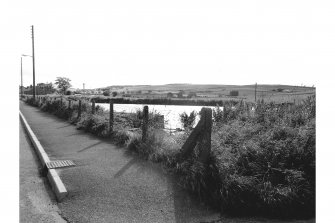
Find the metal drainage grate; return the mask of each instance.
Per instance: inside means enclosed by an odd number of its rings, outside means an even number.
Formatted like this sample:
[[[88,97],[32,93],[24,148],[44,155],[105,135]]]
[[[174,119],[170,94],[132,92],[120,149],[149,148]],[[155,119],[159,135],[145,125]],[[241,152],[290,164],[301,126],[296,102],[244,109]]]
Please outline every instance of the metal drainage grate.
[[[61,161],[53,161],[46,163],[46,165],[48,169],[52,169],[66,167],[75,166],[74,162],[71,160],[65,160]]]

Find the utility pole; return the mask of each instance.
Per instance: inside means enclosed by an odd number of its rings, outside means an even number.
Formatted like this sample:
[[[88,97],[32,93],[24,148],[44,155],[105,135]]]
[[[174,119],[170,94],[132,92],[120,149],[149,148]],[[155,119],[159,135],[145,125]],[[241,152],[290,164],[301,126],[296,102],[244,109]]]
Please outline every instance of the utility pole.
[[[36,94],[35,79],[35,61],[34,46],[34,27],[32,24],[31,28],[32,34],[32,51],[33,67],[33,98],[35,102]]]
[[[22,69],[22,55],[21,57],[21,97],[23,94],[23,82]]]
[[[257,82],[255,85],[255,102],[258,102],[256,101],[257,99]]]

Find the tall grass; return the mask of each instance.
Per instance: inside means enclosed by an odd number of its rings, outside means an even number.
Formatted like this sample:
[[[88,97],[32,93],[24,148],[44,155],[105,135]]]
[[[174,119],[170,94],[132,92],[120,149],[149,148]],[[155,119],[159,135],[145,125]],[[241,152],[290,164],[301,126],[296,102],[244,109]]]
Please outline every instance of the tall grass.
[[[254,114],[250,114],[242,105],[234,108],[226,108],[226,112],[217,108],[214,112],[214,124],[212,134],[212,147],[211,156],[208,167],[198,162],[196,154],[188,160],[184,160],[179,166],[179,173],[183,176],[182,184],[204,200],[223,211],[238,215],[253,215],[257,214],[280,217],[315,217],[315,97],[310,97],[301,104],[293,105],[258,104]]]

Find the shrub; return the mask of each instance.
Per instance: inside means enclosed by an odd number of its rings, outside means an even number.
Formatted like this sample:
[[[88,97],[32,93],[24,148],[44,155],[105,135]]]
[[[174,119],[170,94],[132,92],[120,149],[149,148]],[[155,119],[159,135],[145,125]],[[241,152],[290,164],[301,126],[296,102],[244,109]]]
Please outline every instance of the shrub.
[[[38,104],[37,100],[34,100],[33,97],[27,97],[25,101],[27,104],[37,107],[35,106],[38,106]]]
[[[65,93],[65,95],[73,95],[75,93],[73,91],[67,90]]]
[[[169,92],[168,91],[167,96],[168,98],[172,98],[173,97],[173,93]]]
[[[183,126],[185,129],[188,128],[192,128],[195,122],[196,116],[197,116],[197,112],[196,111],[192,111],[189,116],[186,112],[184,112],[181,114],[180,115],[180,120],[183,125]]]
[[[173,168],[176,164],[177,159],[177,155],[180,151],[180,147],[181,147],[184,140],[178,137],[172,136],[162,130],[158,130],[153,128],[149,128],[146,142],[143,142],[141,138],[142,137],[140,133],[131,134],[128,139],[126,143],[128,150],[135,152],[144,158],[156,162],[160,162],[164,163],[168,167]]]
[[[125,129],[121,129],[117,131],[114,131],[112,134],[113,143],[114,142],[118,145],[122,146],[126,144],[128,141],[130,137],[130,136],[126,130]]]
[[[105,90],[104,92],[103,90],[103,95],[106,96],[110,96],[110,90]]]
[[[190,92],[187,97],[189,98],[196,97],[197,96],[195,92]]]
[[[179,98],[183,98],[183,94],[186,93],[182,90],[178,92],[177,97]]]

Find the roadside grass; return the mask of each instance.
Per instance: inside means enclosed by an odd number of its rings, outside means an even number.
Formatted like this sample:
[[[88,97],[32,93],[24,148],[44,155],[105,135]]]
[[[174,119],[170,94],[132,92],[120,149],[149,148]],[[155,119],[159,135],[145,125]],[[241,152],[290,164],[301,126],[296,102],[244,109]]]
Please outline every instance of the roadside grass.
[[[177,160],[180,149],[190,133],[189,131],[175,135],[171,135],[158,128],[155,124],[154,114],[150,115],[150,126],[147,141],[142,142],[141,123],[141,112],[131,114],[115,113],[114,120],[114,131],[110,134],[108,130],[109,115],[103,108],[97,106],[95,114],[91,115],[91,106],[87,103],[82,104],[82,116],[77,119],[78,107],[75,103],[69,108],[58,100],[47,100],[38,105],[44,111],[50,112],[75,124],[78,128],[102,137],[111,137],[116,144],[125,146],[129,150],[150,161],[162,163],[172,171],[179,176],[181,186],[195,194],[203,201],[224,213],[240,216],[253,216],[257,215],[280,218],[315,218],[315,97],[309,97],[301,103],[295,105],[267,103],[258,103],[254,110],[248,104],[232,102],[223,109],[219,107],[213,110],[212,147],[209,162],[205,164],[198,161],[199,150],[196,146],[195,152],[188,158],[184,160]],[[26,102],[30,104],[36,104],[28,98]]]
[[[183,176],[182,185],[196,194],[203,200],[224,212],[236,215],[259,215],[284,218],[306,218],[315,217],[315,97],[310,97],[300,105],[286,106],[280,106],[272,104],[258,104],[254,114],[248,115],[242,108],[226,109],[226,112],[218,109],[214,112],[214,122],[212,134],[212,148],[211,157],[208,164],[208,168],[198,161],[196,154],[189,159],[182,162],[178,169]]]

